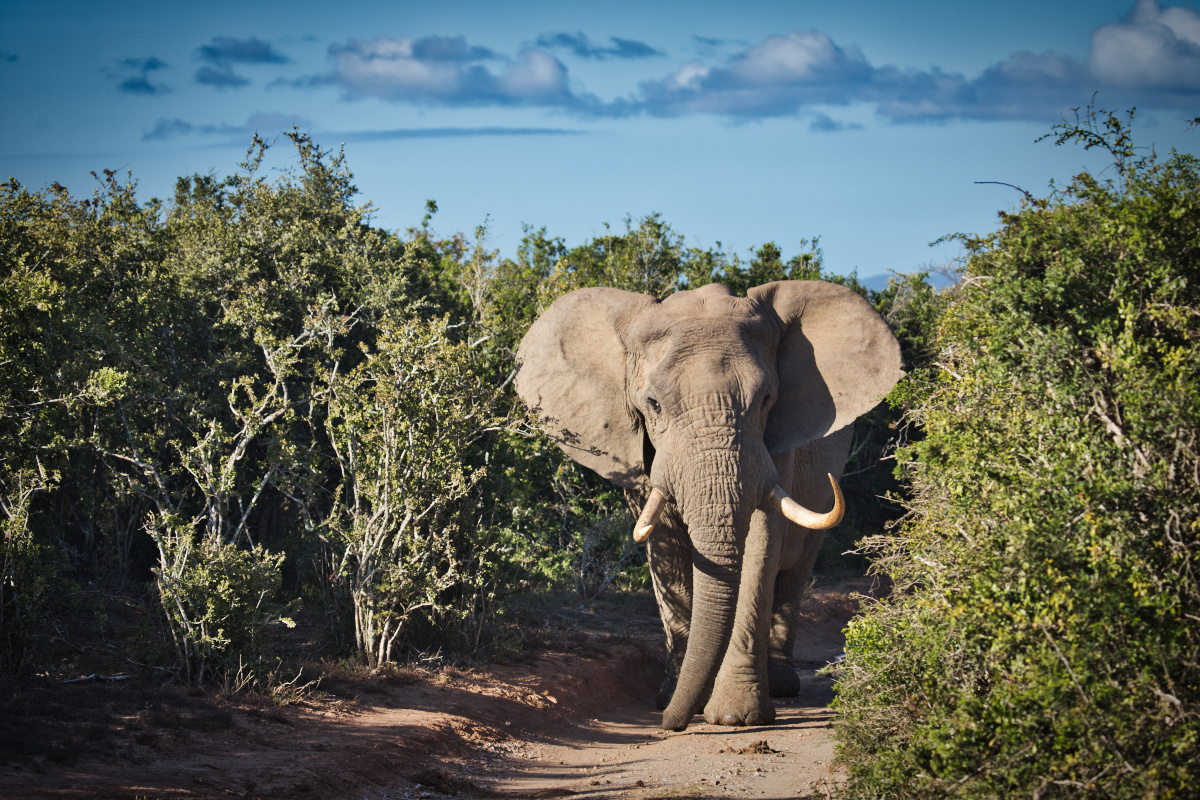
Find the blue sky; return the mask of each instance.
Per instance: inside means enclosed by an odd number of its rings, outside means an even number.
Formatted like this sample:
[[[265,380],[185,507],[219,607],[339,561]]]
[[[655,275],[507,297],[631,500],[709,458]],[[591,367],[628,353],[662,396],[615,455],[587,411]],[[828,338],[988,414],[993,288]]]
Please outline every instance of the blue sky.
[[[229,174],[242,158],[254,130],[271,139],[296,123],[326,147],[344,146],[363,199],[375,203],[375,224],[400,230],[419,223],[427,197],[440,204],[433,226],[441,233],[468,232],[490,217],[490,246],[513,256],[525,222],[575,243],[656,211],[692,244],[739,252],[772,239],[790,256],[805,237],[820,236],[830,269],[868,276],[946,263],[959,253],[955,244],[927,245],[944,234],[993,230],[997,211],[1013,207],[1021,195],[996,180],[1043,194],[1049,182],[1104,163],[1097,155],[1033,141],[1071,109],[1095,101],[1109,108],[1137,107],[1136,138],[1143,144],[1200,153],[1200,133],[1185,122],[1200,115],[1200,6],[1141,0],[1014,0],[956,3],[861,0],[814,2],[357,2],[348,7],[308,1],[180,3],[0,0],[0,171],[36,188],[57,180],[80,196],[92,191],[91,169],[129,170],[145,196],[170,197],[176,176],[197,173]],[[275,150],[279,164],[291,156],[285,143]]]

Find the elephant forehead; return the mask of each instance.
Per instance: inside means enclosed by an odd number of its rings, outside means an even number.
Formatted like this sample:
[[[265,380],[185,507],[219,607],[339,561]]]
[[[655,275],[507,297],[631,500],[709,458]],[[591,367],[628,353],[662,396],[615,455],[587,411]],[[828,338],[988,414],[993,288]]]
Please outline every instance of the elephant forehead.
[[[730,401],[738,408],[751,400],[771,379],[762,360],[752,353],[705,352],[701,348],[699,352],[680,355],[674,363],[664,362],[659,369],[674,377],[674,383],[679,393],[697,403],[706,403],[719,407]]]
[[[664,299],[660,305],[661,312],[666,315],[685,315],[692,316],[699,314],[718,316],[745,316],[753,313],[757,303],[746,298],[732,295],[727,288],[719,284],[710,284],[699,289],[676,292]]]
[[[696,321],[674,326],[670,335],[661,337],[645,349],[647,372],[651,383],[667,394],[691,398],[693,402],[706,398],[714,403],[718,397],[725,397],[739,405],[756,395],[764,383],[773,380],[773,372],[767,367],[774,362],[768,355],[768,349],[743,327],[726,320],[708,324]]]
[[[735,346],[738,342],[759,347],[777,340],[785,326],[770,307],[749,299],[722,294],[704,295],[702,290],[676,293],[661,303],[648,308],[640,316],[630,331],[634,340],[642,346],[666,343],[685,343]]]
[[[755,357],[755,353],[765,349],[756,340],[755,331],[736,320],[718,317],[710,319],[700,318],[674,320],[667,323],[659,319],[635,332],[636,346],[628,348],[646,361],[651,370],[688,368],[727,369],[736,362]]]

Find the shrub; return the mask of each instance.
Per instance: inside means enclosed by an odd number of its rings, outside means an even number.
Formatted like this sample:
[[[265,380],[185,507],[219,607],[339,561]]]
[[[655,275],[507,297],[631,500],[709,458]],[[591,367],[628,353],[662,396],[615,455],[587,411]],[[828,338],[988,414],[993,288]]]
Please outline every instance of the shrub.
[[[1103,147],[1115,157],[1110,178],[1080,174],[1066,188],[1002,217],[997,233],[963,239],[969,254],[966,282],[942,320],[936,368],[909,377],[897,394],[907,393],[925,437],[899,453],[912,493],[904,527],[867,543],[877,568],[897,582],[893,597],[870,605],[848,630],[847,659],[839,674],[840,756],[849,770],[848,797],[1192,797],[1200,780],[1200,494],[1200,177],[1196,158],[1176,153],[1162,161],[1133,149],[1126,123],[1109,113],[1089,114],[1075,124],[1058,127],[1058,141]]]
[[[198,683],[215,673],[225,677],[261,659],[269,626],[280,623],[291,627],[293,621],[281,615],[282,607],[274,601],[281,584],[280,567],[284,554],[269,554],[259,544],[247,550],[207,536],[194,539],[190,525],[155,528],[154,537],[160,549],[160,566],[155,569],[162,608],[175,645],[185,681]]]
[[[53,581],[53,574],[43,546],[35,538],[29,527],[29,506],[35,495],[47,490],[50,478],[38,472],[31,471],[12,476],[7,481],[0,477],[0,671],[21,671],[29,667],[35,659],[40,641],[39,630],[45,622],[45,611]]]
[[[375,347],[354,370],[333,377],[328,390],[328,433],[342,477],[326,527],[328,540],[336,555],[338,580],[352,599],[356,646],[372,666],[392,660],[397,642],[418,614],[429,619],[454,614],[458,593],[486,585],[486,563],[470,569],[469,558],[486,550],[470,530],[476,525],[474,490],[485,473],[485,464],[472,462],[478,440],[497,427],[495,390],[472,373],[469,345],[448,340],[447,320],[426,322],[416,319],[384,329]]]
[[[138,201],[136,182],[103,169],[90,196],[75,198],[59,183],[33,193],[9,179],[0,188],[0,326],[0,670],[34,669],[53,623],[67,622],[85,595],[137,596],[162,613],[158,646],[135,647],[135,637],[113,637],[119,655],[174,668],[192,682],[217,676],[236,681],[261,660],[264,635],[291,599],[301,595],[325,606],[333,647],[349,650],[356,616],[359,649],[378,662],[405,645],[479,651],[484,629],[516,590],[573,587],[584,600],[607,590],[650,585],[644,550],[632,545],[623,493],[578,465],[524,420],[511,387],[514,352],[525,331],[552,300],[572,288],[607,285],[656,296],[721,279],[739,293],[766,280],[825,277],[867,293],[854,279],[825,274],[817,239],[799,241],[801,252],[785,261],[779,246],[766,242],[745,261],[723,250],[691,247],[656,213],[573,247],[530,227],[512,261],[487,248],[487,229],[439,240],[429,228],[437,204],[430,200],[422,224],[401,236],[373,226],[371,205],[360,205],[345,158],[293,130],[294,165],[274,174],[263,169],[268,145],[256,135],[242,165],[230,174],[180,177],[170,202]],[[847,488],[857,510],[881,493],[877,454],[888,445],[894,418],[885,412],[866,425]],[[844,525],[841,550],[880,519],[870,514]],[[890,308],[908,307],[897,292],[879,298]]]

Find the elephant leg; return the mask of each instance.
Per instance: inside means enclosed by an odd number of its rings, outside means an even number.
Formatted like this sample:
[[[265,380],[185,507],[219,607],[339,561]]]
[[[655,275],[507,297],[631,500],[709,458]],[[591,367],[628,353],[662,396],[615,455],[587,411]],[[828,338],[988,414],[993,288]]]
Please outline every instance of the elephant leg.
[[[767,644],[775,568],[778,562],[778,536],[772,536],[770,528],[784,521],[777,514],[759,509],[754,512],[745,547],[734,628],[727,650],[704,713],[706,721],[712,724],[743,726],[771,724],[775,718],[775,709],[769,698],[767,674]]]
[[[768,656],[768,674],[771,697],[793,697],[799,694],[801,686],[797,673],[793,655],[800,610],[811,578],[812,568],[825,537],[824,531],[810,531],[790,524],[789,536],[803,537],[798,559],[789,567],[781,570],[776,579]]]
[[[679,672],[687,647],[691,619],[692,597],[692,560],[691,545],[682,522],[672,508],[667,510],[647,542],[647,550],[654,590],[665,632],[668,655],[665,678],[656,698],[656,707],[661,710],[668,706],[674,693]]]

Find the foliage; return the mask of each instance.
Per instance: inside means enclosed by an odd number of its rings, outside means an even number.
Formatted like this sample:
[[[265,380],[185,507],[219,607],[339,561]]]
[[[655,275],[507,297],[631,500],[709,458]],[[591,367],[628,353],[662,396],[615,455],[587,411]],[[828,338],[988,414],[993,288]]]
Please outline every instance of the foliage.
[[[287,611],[273,600],[281,585],[280,566],[285,555],[268,553],[259,545],[246,549],[206,536],[194,538],[190,525],[172,520],[153,524],[151,530],[160,552],[160,566],[155,569],[160,600],[183,672],[181,677],[189,683],[198,683],[211,674],[225,677],[244,670],[244,662],[254,663],[261,659],[269,627],[278,623],[292,627],[295,623],[283,614]]]
[[[374,347],[353,370],[333,376],[328,389],[328,433],[342,477],[325,529],[338,558],[337,574],[353,601],[356,645],[372,666],[392,660],[397,640],[406,632],[410,617],[419,613],[432,620],[454,614],[452,589],[476,588],[486,570],[470,571],[471,538],[463,531],[477,523],[475,491],[487,467],[471,461],[476,442],[500,423],[494,414],[496,392],[473,373],[468,345],[449,342],[447,321],[424,322],[418,319],[384,329]]]
[[[96,501],[89,458],[70,459],[70,451],[80,449],[81,432],[89,421],[90,393],[103,393],[112,381],[88,379],[100,366],[105,320],[121,311],[122,293],[142,258],[154,251],[152,225],[109,172],[94,199],[75,203],[59,184],[33,195],[11,179],[0,185],[0,255],[8,271],[0,277],[0,493],[4,494],[5,580],[0,636],[6,649],[3,658],[5,669],[28,670],[36,666],[43,631],[72,589],[68,568],[74,563],[94,560],[96,536]],[[57,503],[59,497],[73,498],[71,503]]]
[[[401,235],[374,227],[343,157],[293,131],[293,165],[268,174],[268,144],[257,137],[233,174],[182,176],[170,201],[138,201],[136,184],[106,169],[92,194],[79,200],[57,183],[35,193],[11,180],[0,185],[0,252],[8,268],[0,278],[0,499],[4,540],[0,595],[0,668],[27,671],[38,665],[45,626],[62,620],[81,591],[134,598],[157,618],[158,648],[117,639],[115,657],[136,657],[191,681],[267,680],[269,633],[302,599],[327,615],[327,646],[379,664],[409,645],[479,653],[513,593],[532,588],[573,589],[584,600],[616,588],[649,588],[646,554],[629,539],[630,517],[623,494],[572,461],[535,428],[512,392],[515,351],[526,330],[554,299],[577,287],[607,286],[659,296],[721,280],[739,294],[766,280],[823,277],[870,295],[856,280],[826,273],[816,238],[788,260],[773,242],[743,258],[720,249],[691,247],[656,213],[574,246],[531,226],[511,259],[489,246],[487,221],[470,236],[440,237],[432,228],[438,205],[428,200],[421,223]],[[865,427],[847,489],[873,503],[882,471],[872,466],[893,436],[891,416]],[[867,517],[844,532],[851,543],[878,521]],[[903,307],[896,292],[880,301]]]
[[[40,473],[32,472],[9,477],[13,484],[0,483],[0,533],[3,537],[0,547],[0,670],[15,671],[28,667],[38,654],[39,630],[45,623],[45,611],[53,577],[42,545],[35,538],[29,527],[29,509],[33,496],[49,489],[49,479]]]
[[[331,315],[344,303],[358,324],[334,345],[353,354],[395,308],[404,306],[410,284],[445,285],[441,271],[422,259],[435,247],[407,244],[367,224],[370,208],[351,204],[355,190],[340,155],[332,156],[298,133],[291,135],[300,166],[268,181],[261,173],[266,144],[257,138],[240,171],[222,180],[201,175],[180,179],[172,206],[136,202],[136,187],[106,170],[93,197],[76,202],[61,185],[34,194],[10,180],[0,190],[0,244],[10,271],[0,284],[0,478],[10,490],[29,474],[56,475],[52,488],[19,502],[7,529],[10,553],[35,554],[40,570],[100,579],[111,587],[153,577],[186,674],[196,679],[227,654],[255,659],[257,612],[275,600],[261,596],[262,586],[278,588],[283,554],[267,557],[260,545],[305,552],[303,520],[325,515],[329,492],[319,491],[330,465],[314,458],[325,445],[312,439],[314,376],[327,343],[313,340],[312,309]],[[200,609],[207,594],[220,594],[244,609]],[[198,552],[230,567],[223,571],[195,562]],[[43,613],[54,613],[55,598],[41,595]],[[38,582],[29,579],[20,590],[31,597]]]
[[[633,227],[631,218],[625,218],[625,235],[615,235],[609,232],[569,251],[556,267],[550,291],[556,296],[578,288],[604,286],[647,294],[662,299],[675,291],[683,268],[683,240],[655,213],[640,221],[637,227]]]
[[[1084,172],[1062,190],[1001,216],[1001,229],[988,236],[963,238],[969,254],[966,281],[941,320],[936,368],[914,377],[902,391],[924,436],[898,454],[913,493],[904,527],[867,543],[878,569],[896,581],[893,596],[870,606],[848,631],[847,660],[839,671],[840,755],[851,773],[846,795],[860,797],[1189,797],[1200,778],[1200,588],[1194,566],[1200,553],[1200,177],[1196,158],[1176,153],[1164,161],[1133,148],[1128,123],[1107,112],[1057,127],[1057,141],[1107,149],[1115,159],[1109,178]]]
[[[203,176],[179,180],[174,205],[156,235],[165,245],[159,259],[146,259],[128,306],[138,325],[157,335],[132,352],[128,344],[146,339],[113,319],[110,390],[96,395],[96,421],[88,438],[120,496],[131,498],[129,514],[144,508],[145,530],[155,542],[158,558],[154,573],[162,607],[188,679],[199,680],[209,668],[227,669],[259,658],[261,613],[274,607],[272,593],[279,588],[282,556],[266,556],[260,545],[281,539],[277,531],[293,514],[311,514],[315,510],[288,508],[287,495],[313,448],[300,412],[310,415],[312,360],[320,350],[308,317],[315,306],[328,314],[339,293],[377,317],[401,295],[404,260],[387,237],[363,224],[369,209],[350,205],[354,189],[339,157],[330,158],[302,135],[293,136],[302,171],[269,181],[259,174],[267,145],[257,138],[240,172],[219,182]],[[212,568],[196,559],[212,558]],[[214,607],[207,598],[223,598]]]
[[[686,288],[697,288],[708,283],[719,282],[731,289],[735,295],[746,296],[749,289],[770,282],[782,280],[823,280],[847,286],[867,298],[869,291],[858,282],[856,273],[846,276],[826,271],[824,267],[824,254],[819,243],[819,236],[812,239],[802,238],[799,243],[801,250],[785,263],[782,259],[782,252],[775,242],[768,242],[755,249],[749,263],[743,264],[736,254],[730,258],[716,252],[692,250],[685,268]]]

